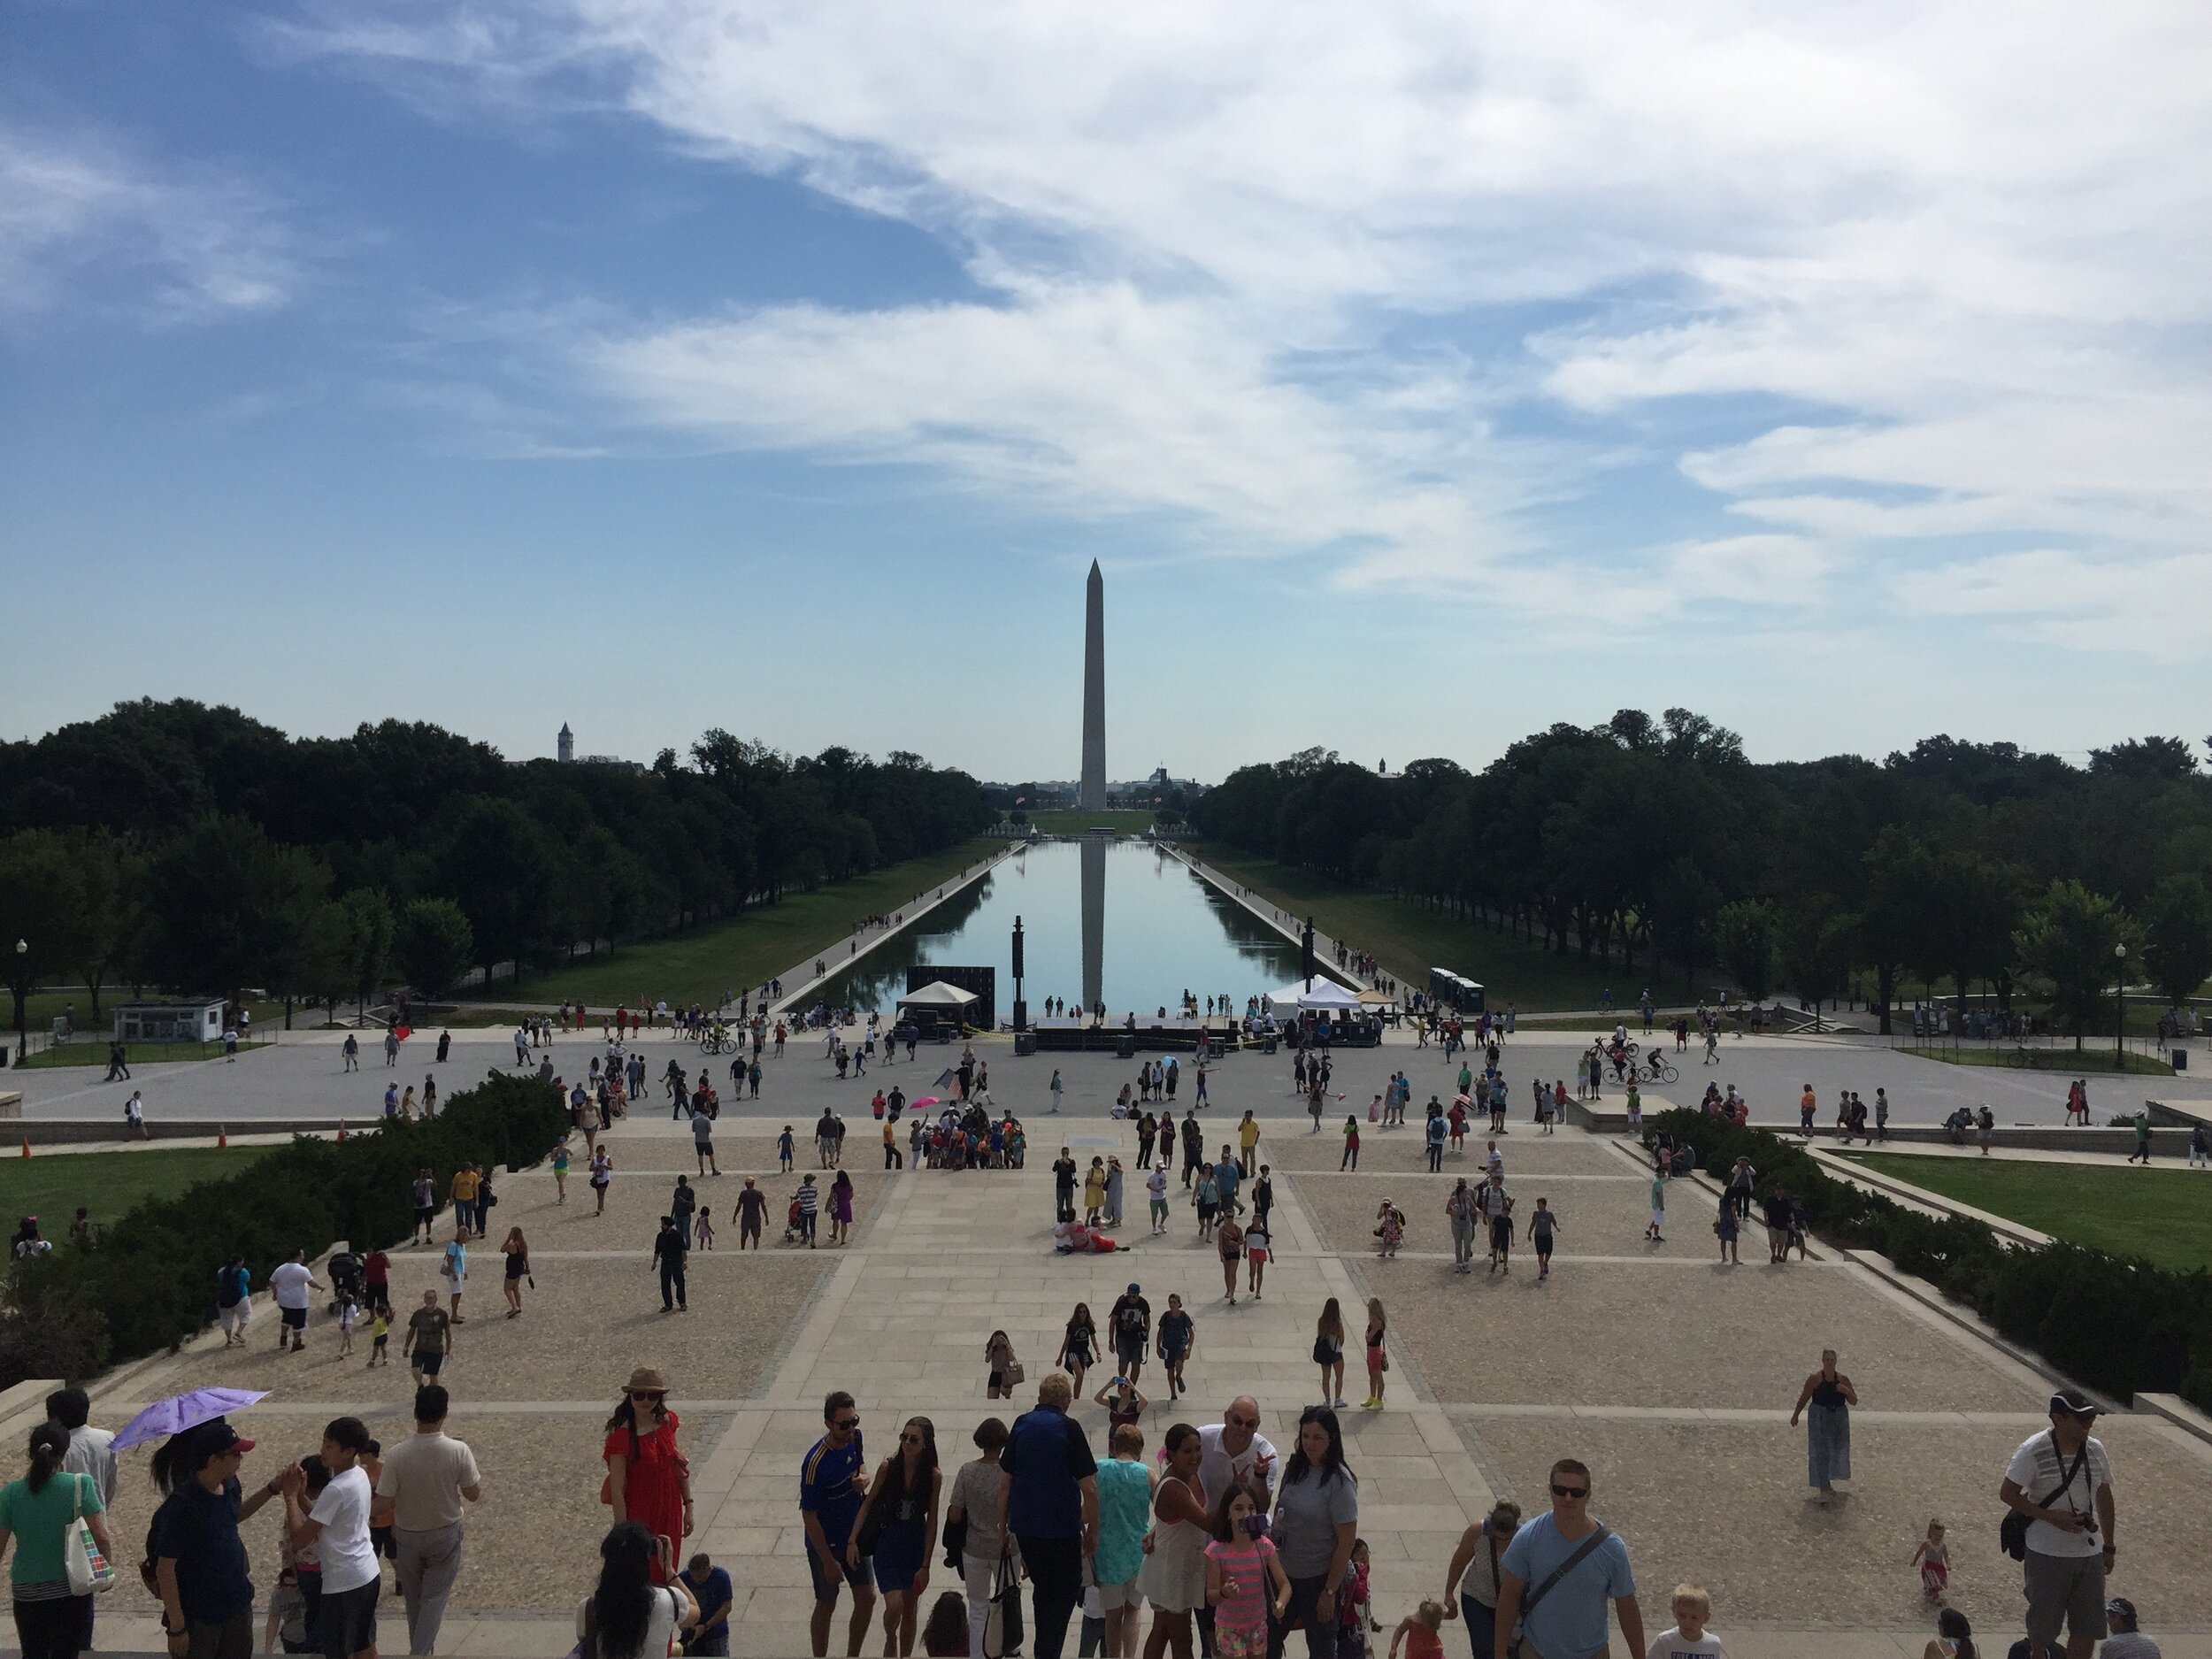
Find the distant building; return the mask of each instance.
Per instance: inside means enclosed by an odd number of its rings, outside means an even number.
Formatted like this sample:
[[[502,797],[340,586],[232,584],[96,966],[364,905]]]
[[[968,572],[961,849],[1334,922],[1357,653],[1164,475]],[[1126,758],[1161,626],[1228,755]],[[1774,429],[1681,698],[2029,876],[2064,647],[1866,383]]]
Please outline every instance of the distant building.
[[[574,761],[573,735],[568,725],[565,722],[557,737],[557,758],[558,762],[565,764]]]

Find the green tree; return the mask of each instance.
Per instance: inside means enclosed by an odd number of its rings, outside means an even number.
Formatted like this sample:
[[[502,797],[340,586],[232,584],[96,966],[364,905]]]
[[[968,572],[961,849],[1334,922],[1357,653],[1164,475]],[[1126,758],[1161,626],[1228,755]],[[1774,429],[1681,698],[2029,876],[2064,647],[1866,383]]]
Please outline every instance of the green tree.
[[[2101,1016],[2107,990],[2113,988],[2130,964],[2139,961],[2142,937],[2135,923],[2118,904],[2073,880],[2056,880],[2025,918],[2014,941],[2016,956],[2032,988],[2048,1002],[2054,1015],[2072,1031],[2079,1051],[2086,1028]]]
[[[479,797],[464,807],[441,860],[442,886],[451,894],[471,925],[477,962],[485,969],[488,984],[492,969],[503,961],[513,961],[518,979],[522,962],[548,926],[552,891],[552,871],[541,833],[525,810],[514,802]]]
[[[348,914],[352,960],[343,988],[356,996],[357,1010],[365,1013],[367,1003],[380,993],[391,960],[396,924],[391,906],[382,893],[372,888],[349,889],[340,900]]]
[[[1794,900],[1781,911],[1774,931],[1781,983],[1810,1005],[1815,1014],[1815,1030],[1821,1028],[1821,1001],[1836,994],[1844,984],[1859,918],[1840,911],[1832,895],[1814,894]]]
[[[304,958],[310,930],[316,927],[329,882],[329,871],[303,849],[278,846],[255,824],[240,817],[204,816],[163,849],[154,860],[151,876],[153,924],[147,957],[152,979],[180,989],[234,994],[251,985],[282,990]]]
[[[273,987],[280,991],[284,1001],[285,1029],[292,1029],[294,1000],[301,998],[323,1004],[334,1015],[358,965],[359,945],[356,914],[344,901],[327,901],[318,906],[296,937],[284,972],[273,979]]]
[[[2181,1008],[2212,973],[2212,893],[2199,876],[2185,873],[2168,876],[2156,887],[2148,903],[2144,947],[2145,964],[2152,979],[2173,1008]]]
[[[27,1000],[36,987],[75,964],[81,953],[83,904],[81,864],[66,837],[51,830],[28,830],[0,841],[0,957],[5,960],[7,981],[13,999],[13,1024],[19,1035],[27,1032]]]
[[[430,1001],[442,997],[460,981],[477,957],[473,928],[461,908],[450,899],[429,898],[412,901],[399,913],[394,940],[392,958],[411,989]]]
[[[1763,1002],[1771,988],[1775,949],[1776,919],[1772,907],[1763,900],[1739,900],[1723,906],[1714,918],[1714,935],[1719,959],[1742,990],[1755,1003]]]
[[[77,964],[89,990],[93,1019],[98,1022],[103,988],[115,973],[124,969],[139,951],[146,926],[146,860],[131,840],[101,830],[77,833],[71,841],[81,881]]]

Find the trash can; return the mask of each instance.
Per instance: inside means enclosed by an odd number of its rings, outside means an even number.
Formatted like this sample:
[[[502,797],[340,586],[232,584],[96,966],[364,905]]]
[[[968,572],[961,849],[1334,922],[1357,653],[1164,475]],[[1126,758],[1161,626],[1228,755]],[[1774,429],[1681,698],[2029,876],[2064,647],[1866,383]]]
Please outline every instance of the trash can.
[[[1021,1031],[1015,1033],[1014,1050],[1018,1058],[1033,1056],[1036,1051],[1036,1037],[1033,1031]]]
[[[2171,1050],[2171,1062],[2173,1069],[2177,1073],[2185,1071],[2187,1067],[2187,1049],[2177,1047]]]
[[[1278,1052],[1279,1040],[1277,1034],[1270,1033],[1264,1040],[1263,1047],[1265,1054],[1271,1056]]]
[[[1135,1057],[1137,1053],[1138,1041],[1135,1033],[1124,1032],[1118,1036],[1116,1045],[1118,1057],[1125,1060]]]

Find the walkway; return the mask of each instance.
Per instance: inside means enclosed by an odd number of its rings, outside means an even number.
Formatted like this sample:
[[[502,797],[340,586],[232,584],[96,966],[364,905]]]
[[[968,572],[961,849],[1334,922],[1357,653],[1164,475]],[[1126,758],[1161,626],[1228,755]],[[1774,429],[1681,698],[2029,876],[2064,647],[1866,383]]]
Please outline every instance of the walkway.
[[[1598,1511],[1629,1540],[1652,1634],[1678,1577],[1706,1582],[1734,1659],[1916,1659],[1929,1626],[1904,1556],[1932,1513],[1954,1520],[1956,1598],[1999,1654],[2016,1624],[2017,1579],[1985,1544],[2003,1455],[2037,1427],[2048,1382],[1846,1258],[1769,1267],[1749,1240],[1741,1268],[1716,1263],[1710,1198],[1677,1187],[1664,1246],[1643,1242],[1646,1174],[1624,1147],[1573,1133],[1541,1138],[1519,1123],[1501,1144],[1525,1209],[1543,1194],[1563,1218],[1555,1277],[1453,1275],[1440,1208],[1469,1156],[1428,1175],[1412,1132],[1368,1131],[1359,1171],[1339,1173],[1339,1136],[1316,1133],[1289,1102],[1287,1064],[1240,1055],[1214,1070],[1213,1140],[1248,1105],[1260,1110],[1278,1186],[1275,1263],[1263,1300],[1230,1308],[1179,1187],[1170,1235],[1149,1239],[1133,1181],[1125,1254],[1064,1259],[1050,1254],[1050,1159],[1058,1144],[1133,1160],[1133,1135],[1102,1112],[1129,1068],[1105,1056],[1058,1056],[1071,1109],[1057,1120],[1036,1111],[1027,1171],[881,1173],[861,1083],[844,1091],[862,1220],[850,1248],[735,1253],[694,1254],[691,1315],[661,1316],[643,1254],[654,1212],[690,1154],[665,1118],[634,1118],[612,1137],[619,1174],[608,1219],[553,1203],[545,1174],[509,1176],[498,1221],[527,1226],[540,1287],[521,1323],[472,1318],[452,1367],[457,1432],[478,1446],[488,1479],[447,1652],[562,1652],[574,1599],[589,1586],[600,1424],[629,1364],[649,1359],[671,1371],[701,1501],[699,1546],[732,1568],[740,1586],[736,1652],[803,1654],[808,1600],[795,1476],[829,1388],[852,1389],[878,1456],[909,1414],[931,1416],[946,1464],[963,1463],[977,1421],[1025,1408],[1077,1300],[1100,1317],[1132,1279],[1158,1309],[1178,1290],[1199,1322],[1189,1399],[1147,1413],[1148,1453],[1171,1421],[1211,1422],[1235,1393],[1253,1392],[1279,1447],[1316,1390],[1311,1329],[1322,1299],[1340,1297],[1352,1323],[1371,1293],[1389,1305],[1394,1355],[1386,1409],[1344,1413],[1385,1626],[1435,1593],[1459,1529],[1502,1494],[1537,1506],[1550,1459],[1577,1455],[1594,1469]],[[2200,1563],[2212,1557],[2212,1448],[2162,1421],[2128,1415],[2107,1422],[2128,1549],[2113,1590],[2136,1598],[2170,1659],[2212,1659]],[[328,1414],[371,1407],[377,1433],[397,1432],[406,1375],[334,1361],[319,1317],[306,1356],[278,1357],[262,1325],[250,1353],[200,1348],[100,1402],[101,1421],[184,1382],[276,1387],[250,1425],[278,1455],[307,1445]],[[1829,1343],[1859,1386],[1855,1498],[1831,1510],[1806,1503],[1802,1435],[1786,1423],[1799,1382]],[[1011,1403],[984,1400],[982,1347],[994,1326],[1007,1330],[1033,1380]],[[725,1121],[724,1169],[764,1169],[775,1120]],[[1000,1099],[1033,1102],[1051,1066],[991,1055]],[[1385,1194],[1412,1218],[1406,1254],[1378,1262],[1369,1233]],[[430,1283],[430,1254],[412,1252],[395,1275],[401,1301]],[[1394,1048],[1375,1057],[1414,1070],[1423,1096],[1440,1056]],[[142,1525],[144,1493],[126,1490],[124,1530]],[[132,1618],[117,1632],[150,1646],[151,1621]],[[723,1221],[734,1175],[706,1191]],[[1077,1416],[1099,1443],[1103,1414],[1085,1403]],[[793,1182],[764,1174],[777,1209]]]

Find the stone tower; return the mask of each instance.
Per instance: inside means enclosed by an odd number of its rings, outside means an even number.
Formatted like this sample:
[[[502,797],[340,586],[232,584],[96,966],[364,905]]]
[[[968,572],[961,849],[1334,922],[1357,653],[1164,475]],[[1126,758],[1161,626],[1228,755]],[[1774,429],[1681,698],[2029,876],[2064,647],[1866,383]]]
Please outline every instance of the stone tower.
[[[574,759],[572,733],[567,724],[564,723],[557,737],[557,757],[559,763],[571,763]]]
[[[1102,574],[1095,559],[1088,573],[1087,591],[1081,772],[1078,807],[1086,810],[1102,810],[1108,805],[1105,750],[1103,617]]]

